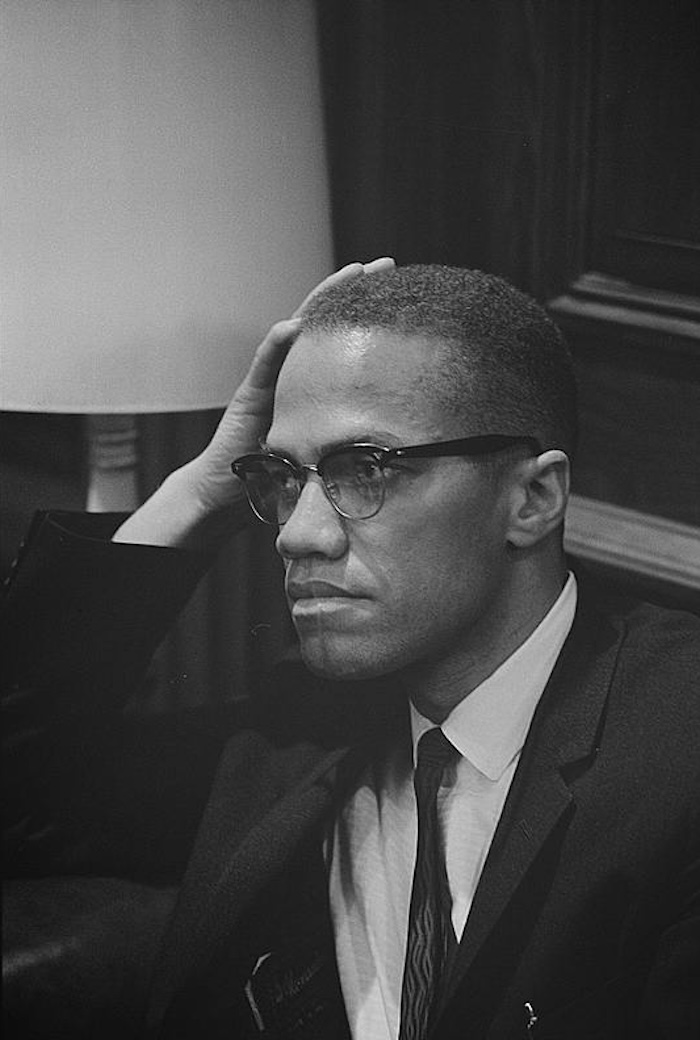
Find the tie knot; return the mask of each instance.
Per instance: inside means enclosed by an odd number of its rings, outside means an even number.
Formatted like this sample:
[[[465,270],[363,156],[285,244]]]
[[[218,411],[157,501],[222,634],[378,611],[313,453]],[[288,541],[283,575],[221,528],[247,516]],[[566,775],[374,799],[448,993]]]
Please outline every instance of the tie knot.
[[[457,753],[456,749],[446,737],[438,726],[429,730],[422,735],[418,743],[417,754],[417,768],[422,772],[426,770],[442,772],[447,764]]]

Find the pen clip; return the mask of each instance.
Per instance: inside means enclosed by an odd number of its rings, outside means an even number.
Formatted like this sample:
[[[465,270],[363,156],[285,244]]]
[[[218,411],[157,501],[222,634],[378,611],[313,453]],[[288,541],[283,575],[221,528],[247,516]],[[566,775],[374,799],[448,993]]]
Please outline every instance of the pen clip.
[[[526,1029],[528,1037],[534,1037],[535,1033],[534,1031],[538,1020],[538,1017],[535,1012],[533,1006],[530,1002],[525,1002],[524,1007],[526,1018]]]

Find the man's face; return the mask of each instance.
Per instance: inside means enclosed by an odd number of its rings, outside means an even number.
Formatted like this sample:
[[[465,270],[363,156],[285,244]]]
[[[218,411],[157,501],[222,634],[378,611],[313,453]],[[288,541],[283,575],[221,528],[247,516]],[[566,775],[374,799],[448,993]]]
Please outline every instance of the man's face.
[[[507,493],[482,463],[459,457],[401,461],[390,474],[385,502],[376,517],[353,521],[337,515],[316,476],[309,477],[293,514],[280,530],[277,546],[285,564],[287,597],[304,659],[312,670],[333,678],[367,678],[421,666],[426,670],[457,670],[497,639],[500,607],[507,582]],[[324,452],[339,445],[362,441],[388,448],[490,432],[478,418],[467,428],[442,414],[439,405],[427,402],[415,383],[428,364],[429,347],[421,337],[405,337],[381,330],[351,330],[341,333],[303,334],[295,343],[280,373],[267,448],[302,463],[316,463]]]

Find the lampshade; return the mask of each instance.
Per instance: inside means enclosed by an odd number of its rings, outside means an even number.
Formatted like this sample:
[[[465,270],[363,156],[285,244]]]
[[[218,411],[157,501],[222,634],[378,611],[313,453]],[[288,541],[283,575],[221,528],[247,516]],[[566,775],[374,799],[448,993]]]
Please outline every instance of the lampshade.
[[[332,265],[330,228],[313,0],[3,0],[0,86],[3,110],[0,408],[27,411],[89,413],[152,412],[208,408],[225,404],[245,372],[253,349],[272,321],[286,316]]]

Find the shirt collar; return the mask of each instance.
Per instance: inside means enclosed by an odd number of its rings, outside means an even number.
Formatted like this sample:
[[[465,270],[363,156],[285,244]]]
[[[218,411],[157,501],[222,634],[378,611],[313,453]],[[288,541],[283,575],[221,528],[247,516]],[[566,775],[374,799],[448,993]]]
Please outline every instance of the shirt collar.
[[[577,588],[575,576],[570,572],[562,592],[535,630],[498,668],[455,707],[442,724],[444,734],[463,756],[491,781],[497,781],[522,748],[537,704],[572,625],[577,601]],[[410,706],[414,764],[418,739],[435,724],[419,713],[411,702]]]

